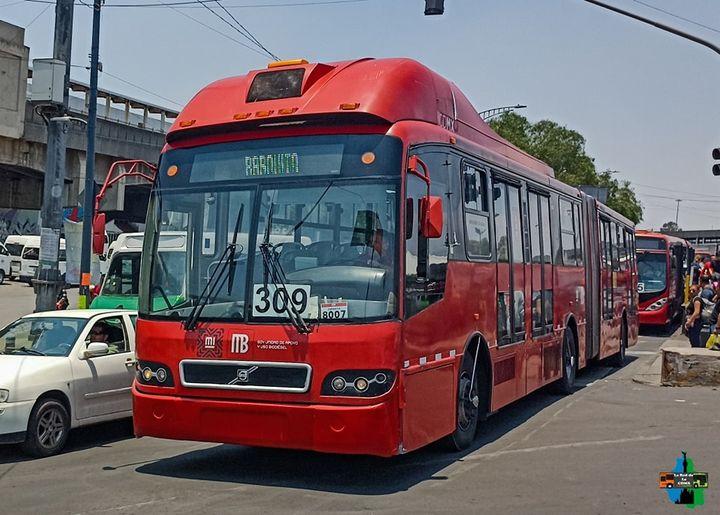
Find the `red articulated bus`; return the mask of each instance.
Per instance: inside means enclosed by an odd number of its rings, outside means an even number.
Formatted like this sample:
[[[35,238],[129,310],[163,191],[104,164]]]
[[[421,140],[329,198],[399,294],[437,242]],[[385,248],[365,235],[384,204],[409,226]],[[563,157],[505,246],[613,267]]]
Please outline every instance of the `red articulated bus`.
[[[572,391],[577,371],[596,358],[612,357],[619,366],[638,335],[633,223],[555,178],[552,169],[495,135],[456,85],[410,59],[364,59],[328,64],[287,61],[206,86],[185,107],[167,136],[150,202],[143,255],[137,343],[138,375],[133,390],[135,435],[333,452],[389,456],[411,451],[443,437],[460,450],[472,443],[479,420],[550,382],[567,394]],[[185,269],[170,269],[156,250],[159,236],[166,231],[187,233]],[[167,292],[184,292],[170,302]]]
[[[660,233],[645,231],[637,231],[636,235],[639,301],[639,321],[641,325],[666,326],[681,317],[685,298],[685,280],[694,258],[694,250],[686,240]]]

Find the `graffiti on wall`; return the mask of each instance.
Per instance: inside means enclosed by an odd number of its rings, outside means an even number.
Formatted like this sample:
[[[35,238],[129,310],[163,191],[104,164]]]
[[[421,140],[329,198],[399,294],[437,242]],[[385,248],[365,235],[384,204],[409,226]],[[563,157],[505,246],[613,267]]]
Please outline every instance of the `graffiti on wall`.
[[[12,235],[39,234],[39,211],[35,210],[11,209],[0,209],[0,241],[4,241],[8,235]]]

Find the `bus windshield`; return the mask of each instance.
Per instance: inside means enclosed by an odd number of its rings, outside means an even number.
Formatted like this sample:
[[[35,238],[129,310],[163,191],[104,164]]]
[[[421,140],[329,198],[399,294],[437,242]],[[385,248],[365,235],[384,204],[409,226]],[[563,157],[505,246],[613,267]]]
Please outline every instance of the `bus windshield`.
[[[664,291],[666,287],[667,265],[667,254],[642,252],[637,254],[637,262],[639,278],[638,279],[638,288],[641,293],[655,293]]]
[[[401,141],[383,136],[314,136],[211,145],[194,149],[171,150],[164,155],[151,199],[143,258],[141,286],[140,309],[141,314],[185,320],[200,303],[202,319],[287,323],[289,301],[303,319],[326,322],[368,321],[395,317],[397,309],[397,250]],[[181,268],[167,273],[157,250],[158,236],[171,231],[188,235]]]

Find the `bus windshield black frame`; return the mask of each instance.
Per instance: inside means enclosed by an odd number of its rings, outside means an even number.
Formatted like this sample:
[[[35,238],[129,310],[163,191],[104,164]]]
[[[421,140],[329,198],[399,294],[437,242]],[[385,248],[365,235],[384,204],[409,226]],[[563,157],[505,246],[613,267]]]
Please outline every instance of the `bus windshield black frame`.
[[[202,290],[208,289],[200,320],[287,324],[286,301],[272,279],[260,249],[272,207],[269,243],[284,273],[289,295],[306,319],[323,323],[364,322],[396,318],[398,314],[399,221],[402,144],[398,138],[376,135],[325,135],[243,141],[171,150],[163,155],[150,201],[141,270],[139,309],[142,318],[186,319],[200,301]],[[186,277],[164,270],[157,249],[158,235],[166,231],[185,231],[187,236]],[[234,266],[227,266],[221,256],[235,241]],[[205,288],[214,274],[215,287]]]

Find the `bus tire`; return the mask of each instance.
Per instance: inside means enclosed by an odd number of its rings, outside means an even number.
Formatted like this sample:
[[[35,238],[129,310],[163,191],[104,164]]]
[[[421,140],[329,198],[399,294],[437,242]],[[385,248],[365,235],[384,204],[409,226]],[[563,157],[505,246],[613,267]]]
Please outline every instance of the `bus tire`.
[[[568,395],[573,392],[577,370],[577,349],[573,332],[570,328],[566,328],[564,332],[561,353],[562,359],[561,363],[562,369],[562,375],[554,384],[553,389],[558,393],[564,395]]]
[[[621,327],[620,347],[617,353],[610,357],[610,365],[616,368],[621,368],[624,366],[626,357],[626,352],[628,344],[628,329],[627,324],[625,320],[623,320]]]
[[[475,382],[471,385],[475,356],[470,352],[466,352],[458,376],[458,390],[456,410],[456,430],[447,437],[447,446],[454,451],[460,451],[468,448],[474,440],[478,426],[479,414],[479,406],[475,404],[479,398],[479,387],[481,370],[478,362],[475,372]]]

